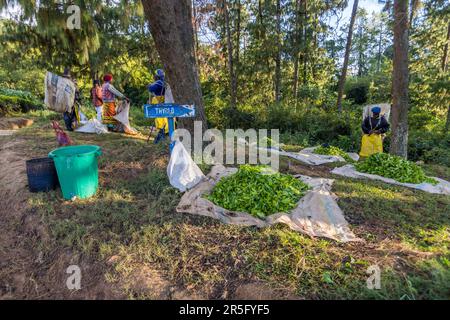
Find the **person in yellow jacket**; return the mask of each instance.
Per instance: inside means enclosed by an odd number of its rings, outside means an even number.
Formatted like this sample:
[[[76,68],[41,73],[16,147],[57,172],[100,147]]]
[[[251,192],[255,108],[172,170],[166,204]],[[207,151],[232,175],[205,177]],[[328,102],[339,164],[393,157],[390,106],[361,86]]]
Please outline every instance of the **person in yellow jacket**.
[[[164,99],[166,87],[164,70],[158,69],[155,73],[154,78],[154,82],[148,85],[148,89],[152,97],[150,103],[153,104],[160,104],[165,102]],[[161,139],[165,137],[169,132],[169,126],[167,118],[155,118],[155,125],[158,135],[154,142],[157,143]]]
[[[383,115],[380,115],[381,111],[381,107],[376,106],[371,109],[372,113],[371,117],[369,116],[364,119],[361,127],[364,134],[362,138],[360,157],[367,157],[375,153],[379,153],[383,152],[383,145],[382,141],[383,139],[382,135],[386,133],[389,129],[389,123]]]

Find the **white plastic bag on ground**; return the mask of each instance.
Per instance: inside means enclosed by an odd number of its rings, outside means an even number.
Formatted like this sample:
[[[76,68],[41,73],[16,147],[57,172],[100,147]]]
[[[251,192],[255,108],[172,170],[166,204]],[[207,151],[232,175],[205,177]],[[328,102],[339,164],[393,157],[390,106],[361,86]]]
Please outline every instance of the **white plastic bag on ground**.
[[[167,174],[169,178],[170,184],[174,187],[183,192],[193,187],[199,183],[205,177],[203,173],[194,161],[186,150],[182,143],[176,142],[171,154],[170,160],[167,169]]]
[[[399,182],[393,179],[371,174],[359,172],[353,165],[344,165],[346,166],[339,167],[332,170],[331,173],[347,177],[354,178],[366,178],[374,180],[380,180],[387,183],[391,184],[398,185],[421,190],[429,193],[450,195],[450,182],[433,176],[433,179],[437,180],[438,184],[434,185],[426,182],[420,184],[404,183]]]
[[[82,126],[80,127],[75,130],[76,132],[91,133],[95,133],[99,134],[108,133],[108,130],[106,126],[101,123],[96,119],[92,119],[90,120]]]
[[[200,183],[183,195],[176,209],[177,212],[195,214],[214,218],[228,224],[234,224],[248,226],[266,227],[278,223],[284,223],[294,230],[308,235],[312,237],[326,237],[340,242],[361,241],[361,239],[357,238],[350,229],[341,209],[339,207],[336,201],[336,197],[331,191],[331,187],[334,180],[330,179],[314,178],[303,176],[295,176],[313,188],[298,202],[296,207],[288,213],[276,213],[267,217],[263,220],[244,212],[235,212],[215,205],[203,196],[211,192],[217,182],[222,178],[236,172],[237,168],[227,168],[221,165],[215,165],[207,176],[208,179]]]

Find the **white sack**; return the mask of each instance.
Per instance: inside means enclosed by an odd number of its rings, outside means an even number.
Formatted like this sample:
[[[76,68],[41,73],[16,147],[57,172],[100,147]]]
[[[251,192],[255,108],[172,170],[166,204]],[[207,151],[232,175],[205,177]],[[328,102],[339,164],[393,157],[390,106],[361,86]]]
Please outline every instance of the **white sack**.
[[[170,160],[167,169],[167,174],[169,178],[170,184],[174,187],[183,192],[193,187],[199,183],[205,176],[186,150],[182,143],[176,142],[174,147],[171,153]]]
[[[421,190],[429,193],[450,195],[450,182],[433,176],[433,179],[437,180],[438,184],[434,185],[426,182],[420,184],[404,183],[399,182],[393,179],[371,174],[359,172],[353,165],[346,165],[341,167],[333,169],[331,173],[347,177],[354,178],[366,178],[374,180],[380,180],[387,183],[392,184],[398,185]]]
[[[283,223],[288,225],[291,229],[308,235],[312,237],[326,237],[340,242],[361,241],[361,239],[357,238],[350,229],[341,209],[339,207],[336,201],[336,197],[331,191],[331,187],[334,180],[330,179],[314,178],[303,176],[295,176],[307,184],[312,187],[298,203],[296,207],[288,213],[277,213],[269,216],[263,220],[244,212],[234,212],[218,206],[203,197],[204,195],[209,194],[220,179],[236,172],[237,168],[226,168],[221,165],[215,165],[207,176],[208,179],[200,183],[183,195],[176,209],[178,212],[194,214],[211,217],[228,224],[232,224],[248,226],[266,227],[278,223]]]
[[[116,114],[113,118],[115,119],[124,125],[124,132],[128,134],[137,134],[137,130],[132,127],[131,126],[129,120],[129,115],[130,103],[125,100],[122,100],[116,110]]]
[[[95,133],[99,134],[108,133],[108,131],[107,126],[101,123],[96,119],[92,119],[87,122],[87,123],[80,127],[75,130],[76,132],[91,133]]]
[[[44,82],[45,99],[44,102],[47,107],[52,110],[62,113],[70,110],[74,104],[75,98],[75,84],[71,80],[57,75],[50,72],[47,72]]]
[[[88,121],[88,119],[84,113],[80,110],[79,113],[80,119],[80,123],[83,124],[87,123]]]
[[[164,103],[174,103],[174,100],[171,88],[169,84],[167,82],[166,84],[164,100]]]

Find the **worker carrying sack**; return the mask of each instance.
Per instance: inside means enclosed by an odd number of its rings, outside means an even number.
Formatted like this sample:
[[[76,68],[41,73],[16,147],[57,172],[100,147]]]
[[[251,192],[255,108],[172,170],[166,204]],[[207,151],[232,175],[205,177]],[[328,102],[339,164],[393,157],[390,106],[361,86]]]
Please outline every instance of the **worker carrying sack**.
[[[57,75],[50,72],[47,72],[44,82],[45,94],[45,98],[44,102],[46,106],[50,109],[60,113],[71,112],[73,106],[75,101],[75,94],[76,88],[74,83],[70,79],[63,77]]]
[[[364,134],[362,137],[361,146],[360,157],[368,157],[373,154],[378,153],[382,153],[383,151],[383,147],[382,136],[379,134]]]

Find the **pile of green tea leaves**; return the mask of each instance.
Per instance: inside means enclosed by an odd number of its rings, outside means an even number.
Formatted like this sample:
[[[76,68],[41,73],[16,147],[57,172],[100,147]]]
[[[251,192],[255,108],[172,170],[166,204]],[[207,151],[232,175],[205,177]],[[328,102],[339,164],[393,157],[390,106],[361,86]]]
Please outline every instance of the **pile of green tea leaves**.
[[[378,175],[396,180],[403,183],[408,183],[419,184],[425,182],[435,184],[437,184],[437,181],[431,178],[426,176],[422,168],[415,164],[400,157],[384,153],[378,153],[370,156],[363,161],[356,164],[355,166],[358,171],[366,173]]]
[[[249,213],[259,218],[263,218],[271,214],[279,212],[287,212],[293,209],[309,188],[305,183],[297,179],[292,176],[275,172],[268,167],[260,166],[242,165],[235,174],[223,178],[217,183],[212,192],[207,198],[215,204],[229,210]]]
[[[341,156],[345,161],[350,162],[355,162],[347,153],[338,147],[332,146],[320,146],[315,149],[314,148],[314,153],[322,155],[326,155]]]

